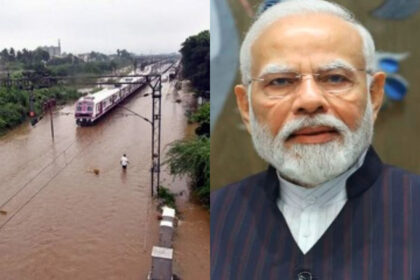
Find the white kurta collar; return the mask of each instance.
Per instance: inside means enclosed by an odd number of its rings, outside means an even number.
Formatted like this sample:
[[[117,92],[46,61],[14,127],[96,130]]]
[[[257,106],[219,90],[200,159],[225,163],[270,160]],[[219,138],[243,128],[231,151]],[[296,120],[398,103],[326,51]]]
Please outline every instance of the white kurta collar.
[[[361,167],[367,152],[365,150],[353,166],[340,175],[326,182],[311,188],[306,188],[295,184],[281,177],[277,171],[278,178],[280,182],[280,200],[287,205],[302,209],[311,205],[316,204],[320,206],[328,204],[338,200],[342,200],[344,195],[344,199],[347,199],[346,188],[346,181],[355,171]]]
[[[277,202],[278,207],[283,215],[292,235],[301,251],[305,254],[311,249],[322,236],[335,219],[347,201],[346,182],[349,177],[358,169],[362,166],[367,150],[359,158],[355,164],[345,172],[333,179],[313,188],[305,188],[292,183],[283,178],[277,173],[280,183],[280,196]]]

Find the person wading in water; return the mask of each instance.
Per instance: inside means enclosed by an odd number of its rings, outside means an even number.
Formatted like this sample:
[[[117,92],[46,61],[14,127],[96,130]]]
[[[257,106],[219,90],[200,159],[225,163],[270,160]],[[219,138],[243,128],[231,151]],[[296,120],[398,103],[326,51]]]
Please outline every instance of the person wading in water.
[[[129,162],[128,158],[127,158],[126,154],[123,154],[123,155],[120,160],[121,165],[124,171],[125,169],[126,171],[127,166]]]

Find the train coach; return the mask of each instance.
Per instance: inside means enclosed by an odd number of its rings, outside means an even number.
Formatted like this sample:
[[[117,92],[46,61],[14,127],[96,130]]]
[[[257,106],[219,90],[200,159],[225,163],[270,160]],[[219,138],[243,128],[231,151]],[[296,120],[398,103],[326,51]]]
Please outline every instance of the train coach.
[[[107,113],[113,108],[120,103],[134,92],[145,85],[145,77],[127,77],[119,80],[119,83],[122,83],[120,87],[108,88],[103,89],[93,94],[89,94],[80,98],[76,103],[75,114],[76,124],[82,126],[94,124],[97,120]],[[132,83],[130,84],[123,84],[125,83]]]

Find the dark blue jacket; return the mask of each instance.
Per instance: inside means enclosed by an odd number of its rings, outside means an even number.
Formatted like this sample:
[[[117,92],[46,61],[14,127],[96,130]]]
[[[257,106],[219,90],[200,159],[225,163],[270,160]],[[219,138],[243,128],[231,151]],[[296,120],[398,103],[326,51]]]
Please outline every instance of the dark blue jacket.
[[[293,239],[285,220],[275,203],[279,195],[279,181],[273,168],[216,191],[211,196],[211,280],[238,279],[295,279],[344,280],[349,279],[360,280],[369,279],[388,280],[420,279],[420,177],[394,167],[382,164],[372,147],[367,153],[364,164],[348,180],[346,185],[348,200],[340,213],[321,238],[307,254],[303,255]]]

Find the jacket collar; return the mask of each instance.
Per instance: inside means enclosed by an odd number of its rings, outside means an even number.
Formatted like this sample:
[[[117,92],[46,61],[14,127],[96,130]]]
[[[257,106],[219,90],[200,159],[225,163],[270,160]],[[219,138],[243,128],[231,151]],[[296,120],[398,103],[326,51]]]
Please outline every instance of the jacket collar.
[[[383,164],[379,157],[371,146],[368,151],[363,164],[347,181],[346,187],[347,191],[348,199],[354,198],[360,195],[371,187],[375,182],[381,173],[383,168]]]

